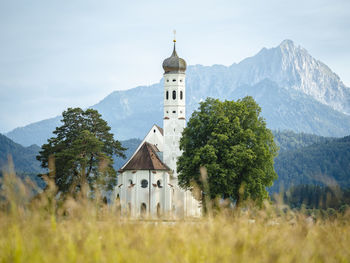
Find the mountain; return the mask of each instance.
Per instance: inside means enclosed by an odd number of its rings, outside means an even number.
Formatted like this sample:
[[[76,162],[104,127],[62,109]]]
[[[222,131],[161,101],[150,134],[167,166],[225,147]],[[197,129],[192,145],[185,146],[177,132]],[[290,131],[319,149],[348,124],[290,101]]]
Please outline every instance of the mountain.
[[[34,145],[41,145],[47,142],[47,139],[53,136],[55,134],[51,133],[55,130],[55,128],[61,125],[60,117],[55,117],[30,124],[24,127],[20,127],[15,129],[10,132],[5,134],[9,138],[18,143],[24,146]]]
[[[340,137],[348,135],[350,130],[350,89],[343,84],[337,75],[330,70],[326,65],[315,59],[304,49],[295,45],[291,40],[285,40],[279,46],[269,49],[264,48],[256,55],[228,67],[220,65],[206,66],[196,65],[187,67],[186,91],[187,119],[198,106],[198,103],[208,97],[231,100],[241,98],[247,95],[252,95],[262,108],[262,115],[266,118],[268,128],[280,130],[284,129],[333,137]],[[162,126],[163,109],[163,79],[159,83],[149,86],[142,86],[127,90],[114,92],[92,107],[98,110],[109,124],[117,139],[124,140],[131,138],[142,138],[150,127],[155,123]],[[60,116],[12,130],[6,135],[15,141],[25,145],[37,144],[41,145],[51,136],[54,129],[59,124]]]
[[[334,109],[343,113],[350,114],[350,88],[346,87],[339,78],[328,66],[312,57],[304,48],[294,45],[293,41],[289,40],[284,40],[278,47],[270,49],[263,48],[256,56],[246,59],[237,65],[232,65],[233,70],[236,74],[235,78],[238,83],[251,84],[255,84],[266,78],[274,82],[279,86],[289,90],[294,89],[300,91],[305,94],[310,96],[323,104],[330,106]]]
[[[339,112],[301,92],[293,89],[289,90],[281,88],[275,83],[270,80],[266,79],[253,86],[243,86],[239,87],[233,91],[230,97],[236,99],[249,95],[253,96],[262,109],[262,114],[265,118],[269,128],[275,130],[292,130],[299,133],[303,132],[308,133],[331,137],[341,137],[349,134],[350,129],[350,116]]]
[[[36,145],[32,145],[28,147],[23,147],[23,146],[12,141],[12,140],[1,134],[0,135],[0,169],[8,165],[8,156],[11,156],[16,170],[17,171],[25,173],[38,173],[41,171],[40,164],[36,159],[36,156],[39,152],[40,148]]]
[[[275,142],[279,148],[279,154],[283,153],[282,152],[295,150],[300,148],[309,146],[318,143],[322,143],[329,142],[333,140],[335,140],[335,138],[326,137],[314,135],[313,134],[301,133],[296,133],[292,131],[273,131],[274,139]]]
[[[40,148],[36,145],[32,145],[28,147],[23,147],[23,146],[12,141],[12,140],[1,134],[0,135],[0,178],[2,175],[3,171],[7,171],[9,168],[9,157],[12,158],[13,163],[16,174],[23,178],[27,176],[34,182],[35,182],[40,186],[44,185],[42,180],[36,175],[44,171],[40,166],[40,163],[36,159],[36,155],[38,155]]]

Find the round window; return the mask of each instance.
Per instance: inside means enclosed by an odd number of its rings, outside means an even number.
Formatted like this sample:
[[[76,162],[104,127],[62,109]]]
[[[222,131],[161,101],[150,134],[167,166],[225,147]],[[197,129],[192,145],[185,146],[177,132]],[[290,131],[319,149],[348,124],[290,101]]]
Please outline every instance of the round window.
[[[148,181],[144,179],[141,181],[141,187],[143,188],[147,188],[148,184]]]

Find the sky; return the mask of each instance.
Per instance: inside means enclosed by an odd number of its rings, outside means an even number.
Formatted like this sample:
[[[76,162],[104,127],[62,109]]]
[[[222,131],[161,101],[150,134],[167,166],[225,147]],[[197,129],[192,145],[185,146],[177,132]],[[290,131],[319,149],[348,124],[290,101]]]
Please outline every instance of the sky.
[[[177,31],[177,53],[186,60],[189,65],[199,64],[206,65],[221,64],[229,66],[255,54],[263,47],[271,48],[277,46],[285,39],[290,39],[305,48],[313,56],[328,65],[342,80],[346,85],[350,87],[350,0],[289,0],[247,0],[183,1],[149,0],[145,1],[93,0],[0,0],[0,133],[7,132],[17,127],[59,115],[68,107],[87,107],[97,103],[113,91],[128,89],[141,85],[150,85],[159,81],[162,76],[162,61],[171,54],[172,49],[173,29]]]

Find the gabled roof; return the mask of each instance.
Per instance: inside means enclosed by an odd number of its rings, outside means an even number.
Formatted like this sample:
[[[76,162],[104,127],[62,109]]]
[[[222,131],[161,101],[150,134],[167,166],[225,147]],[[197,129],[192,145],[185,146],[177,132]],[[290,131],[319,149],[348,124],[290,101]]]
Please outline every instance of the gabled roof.
[[[163,129],[159,127],[160,126],[154,124],[142,141],[132,155],[120,169],[119,171],[123,171],[128,164],[134,157],[144,143],[147,142],[153,145],[158,149],[160,149],[155,151],[162,151],[163,147]],[[155,132],[156,128],[159,132]],[[160,139],[158,135],[162,136],[160,137]]]
[[[151,144],[147,142],[144,142],[143,144],[124,167],[120,170],[121,172],[127,170],[170,170],[170,168],[160,160],[156,152],[158,150],[156,146]]]

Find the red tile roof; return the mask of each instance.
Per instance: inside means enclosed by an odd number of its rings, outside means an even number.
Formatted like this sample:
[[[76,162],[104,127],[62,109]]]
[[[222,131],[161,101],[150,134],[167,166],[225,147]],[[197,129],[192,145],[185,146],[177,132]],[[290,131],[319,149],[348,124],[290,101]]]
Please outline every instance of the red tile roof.
[[[120,172],[122,172],[126,170],[170,170],[170,168],[165,164],[161,161],[156,152],[159,152],[158,148],[154,145],[151,144],[147,142],[145,142],[140,148],[138,151],[127,164],[127,165],[120,170]]]

